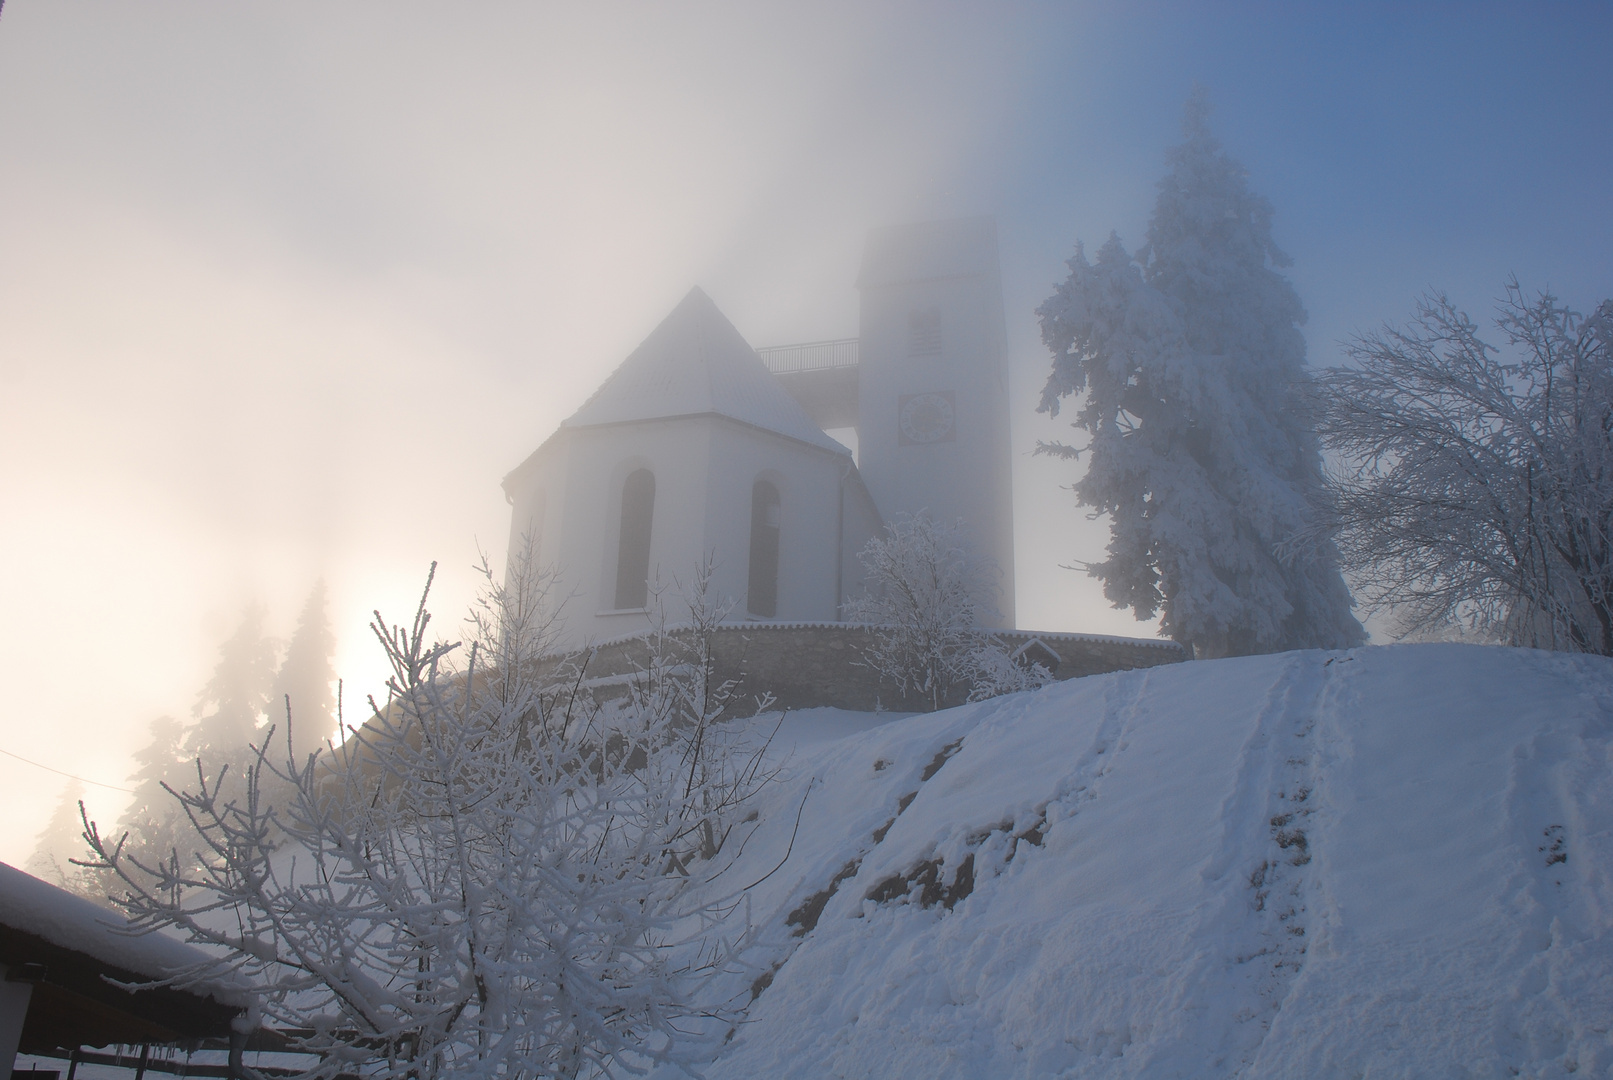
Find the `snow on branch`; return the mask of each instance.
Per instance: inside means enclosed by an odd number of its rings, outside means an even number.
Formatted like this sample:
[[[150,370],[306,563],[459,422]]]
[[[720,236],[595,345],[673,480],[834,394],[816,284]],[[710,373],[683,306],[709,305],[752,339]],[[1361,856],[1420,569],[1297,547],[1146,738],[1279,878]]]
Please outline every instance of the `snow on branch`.
[[[1402,633],[1436,633],[1450,624],[1507,643],[1613,655],[1613,300],[1586,318],[1546,293],[1530,301],[1514,280],[1508,284],[1494,323],[1506,341],[1504,350],[1481,339],[1478,325],[1441,293],[1424,296],[1409,326],[1384,328],[1346,345],[1354,366],[1332,370],[1322,380],[1325,402],[1324,438],[1342,458],[1333,479],[1341,550],[1369,602],[1396,615]]]
[[[871,539],[858,556],[865,570],[865,593],[848,604],[847,619],[870,624],[870,644],[864,649],[862,662],[896,686],[903,698],[918,698],[933,712],[965,690],[970,700],[1041,686],[1052,679],[1047,669],[1011,652],[997,637],[979,626],[984,616],[991,614],[997,569],[967,548],[960,526],[940,524],[922,513],[887,524],[884,536]]]
[[[699,982],[730,964],[748,940],[711,934],[720,913],[709,888],[697,900],[690,881],[709,882],[725,869],[734,833],[751,827],[750,798],[771,778],[760,749],[731,755],[735,738],[719,720],[732,689],[711,683],[710,665],[652,650],[651,666],[628,700],[606,708],[583,690],[583,667],[556,669],[549,653],[558,614],[553,575],[536,567],[529,544],[500,585],[484,565],[488,582],[464,643],[433,640],[425,594],[407,626],[377,618],[372,628],[392,668],[386,698],[342,742],[298,759],[272,757],[267,737],[237,784],[198,771],[194,786],[176,793],[199,851],[152,862],[85,823],[98,868],[122,881],[124,906],[137,929],[177,928],[214,955],[213,974],[229,972],[261,987],[265,1019],[294,1033],[294,1045],[320,1057],[311,1078],[361,1071],[378,1075],[573,1076],[709,1058],[712,1007],[695,1003]],[[698,623],[716,604],[700,590],[690,607]]]

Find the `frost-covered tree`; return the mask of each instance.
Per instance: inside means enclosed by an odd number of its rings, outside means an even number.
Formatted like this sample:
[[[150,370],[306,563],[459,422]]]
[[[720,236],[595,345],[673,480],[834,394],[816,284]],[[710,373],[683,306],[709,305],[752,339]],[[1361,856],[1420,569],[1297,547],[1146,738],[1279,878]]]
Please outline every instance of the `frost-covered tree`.
[[[646,659],[629,682],[624,714],[628,738],[641,739],[657,729],[665,733],[655,738],[664,748],[647,760],[647,768],[670,771],[664,782],[687,793],[676,808],[681,820],[669,833],[668,865],[681,874],[694,862],[715,860],[723,851],[753,793],[774,778],[776,770],[766,765],[767,751],[778,725],[767,731],[738,722],[745,714],[761,715],[775,703],[770,692],[746,702],[739,696],[737,679],[719,677],[714,636],[738,602],[714,592],[715,558],[709,553],[685,580],[652,587],[653,628],[647,639]],[[687,617],[680,627],[670,623],[672,614]]]
[[[84,795],[84,785],[76,780],[70,780],[45,826],[37,836],[34,849],[24,866],[25,870],[34,876],[75,892],[83,891],[84,883],[78,868],[71,863],[72,859],[81,857],[84,851],[81,817],[78,807]]]
[[[1508,284],[1495,324],[1506,341],[1505,352],[1483,341],[1474,322],[1440,293],[1424,297],[1410,326],[1362,336],[1346,346],[1354,365],[1325,375],[1325,436],[1341,457],[1336,495],[1342,548],[1372,604],[1395,611],[1405,632],[1427,632],[1454,623],[1506,643],[1613,655],[1613,301],[1605,301],[1591,317],[1582,316],[1546,293],[1530,301],[1515,281]]]
[[[198,696],[193,712],[194,724],[186,731],[184,747],[188,759],[200,759],[210,767],[245,759],[241,755],[257,736],[258,729],[268,716],[277,665],[277,644],[264,630],[265,609],[255,602],[247,607],[235,632],[222,643],[213,674]]]
[[[186,724],[170,716],[164,715],[150,721],[148,742],[134,754],[135,769],[129,778],[133,783],[133,796],[123,812],[117,827],[119,833],[127,837],[126,844],[131,853],[138,853],[143,861],[154,864],[176,849],[190,850],[189,825],[169,791],[183,787],[187,779],[195,776],[195,767],[185,751]],[[91,892],[103,901],[117,883],[107,874],[80,868]],[[84,859],[85,849],[81,837],[72,855],[76,859]]]
[[[263,988],[264,1016],[292,1031],[294,1045],[321,1058],[311,1075],[542,1077],[614,1075],[662,1061],[689,1062],[713,1052],[689,1031],[722,1011],[693,1004],[698,980],[733,956],[742,941],[701,934],[719,913],[693,889],[721,877],[727,855],[705,859],[708,820],[715,836],[746,826],[748,797],[764,782],[755,769],[733,781],[688,772],[688,713],[599,707],[582,670],[555,670],[550,652],[553,610],[542,595],[554,578],[519,562],[501,585],[492,581],[465,643],[432,641],[424,597],[411,625],[373,624],[392,669],[387,698],[338,745],[296,761],[260,749],[236,798],[222,797],[217,778],[201,773],[180,798],[205,854],[200,870],[177,858],[146,866],[89,827],[101,865],[125,883],[124,905],[140,928],[174,927],[221,952],[217,969],[235,969]],[[270,772],[291,796],[278,806],[262,798]]]
[[[141,861],[153,865],[177,851],[187,858],[195,851],[191,827],[170,792],[195,781],[198,760],[210,775],[230,764],[233,776],[238,778],[254,754],[252,744],[268,710],[275,671],[276,645],[263,631],[264,609],[255,603],[246,608],[236,629],[221,645],[212,675],[198,696],[189,725],[165,715],[151,722],[149,742],[135,753],[134,796],[117,825],[118,834],[127,836],[130,853],[138,853]],[[104,875],[89,875],[103,886],[112,884]]]
[[[858,555],[865,572],[865,592],[847,605],[847,618],[869,624],[869,643],[863,650],[862,662],[896,685],[903,698],[916,697],[933,711],[965,692],[971,700],[1042,685],[1051,677],[1041,666],[1018,661],[990,631],[981,627],[982,616],[993,611],[996,569],[969,549],[960,526],[939,523],[923,513],[887,523],[884,536],[872,538]]]
[[[321,580],[314,586],[306,600],[275,677],[268,707],[270,719],[277,724],[282,722],[288,699],[296,718],[296,728],[316,746],[333,730],[336,708],[333,688],[337,682],[332,660],[336,644],[327,615],[327,588]]]
[[[1081,503],[1109,516],[1112,530],[1105,560],[1087,565],[1116,607],[1132,609],[1140,621],[1162,616],[1162,632],[1207,657],[1310,647],[1348,647],[1364,640],[1330,540],[1315,527],[1325,491],[1301,331],[1305,313],[1290,283],[1278,271],[1290,263],[1271,238],[1271,203],[1249,190],[1244,171],[1209,133],[1207,99],[1197,91],[1184,110],[1184,142],[1170,151],[1144,246],[1131,256],[1113,235],[1091,263],[1078,245],[1067,279],[1037,311],[1054,362],[1039,409],[1056,416],[1065,398],[1084,395],[1074,425],[1090,435],[1086,445],[1042,444],[1040,451],[1088,462],[1074,490]]]

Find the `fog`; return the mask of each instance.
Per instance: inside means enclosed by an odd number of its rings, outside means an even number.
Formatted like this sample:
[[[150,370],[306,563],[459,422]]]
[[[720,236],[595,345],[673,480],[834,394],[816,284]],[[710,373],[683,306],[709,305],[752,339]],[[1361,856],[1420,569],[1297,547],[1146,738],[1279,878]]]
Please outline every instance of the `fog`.
[[[434,607],[448,633],[471,596],[478,550],[501,561],[510,513],[498,484],[697,283],[755,346],[856,335],[856,269],[864,234],[878,224],[979,213],[998,218],[1013,374],[1018,623],[1028,628],[1150,635],[1154,627],[1109,609],[1093,581],[1060,565],[1101,556],[1107,532],[1070,501],[1070,465],[1029,456],[1036,442],[1068,431],[1033,410],[1047,364],[1033,317],[1079,238],[1140,243],[1182,104],[1195,80],[1210,89],[1216,131],[1276,208],[1276,230],[1307,308],[1311,363],[1337,363],[1339,339],[1407,314],[1417,293],[1434,285],[1482,311],[1510,273],[1586,307],[1610,293],[1612,105],[1602,64],[1613,20],[1603,5],[1465,6],[1410,17],[1391,5],[1339,13],[1250,4],[1230,18],[1214,5],[641,5],[211,4],[8,0],[0,17],[0,665],[7,688],[0,751],[91,780],[91,812],[111,820],[150,720],[186,715],[245,604],[261,600],[282,639],[314,581],[325,578],[349,705],[381,682],[368,614],[407,615],[434,559],[441,563]],[[67,780],[14,756],[0,756],[1,860],[22,862]]]

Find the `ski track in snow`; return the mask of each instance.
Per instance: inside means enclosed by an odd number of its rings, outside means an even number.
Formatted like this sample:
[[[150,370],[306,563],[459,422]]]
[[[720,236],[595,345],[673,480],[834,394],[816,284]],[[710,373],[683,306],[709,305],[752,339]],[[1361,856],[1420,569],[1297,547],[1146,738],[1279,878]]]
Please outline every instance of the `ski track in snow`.
[[[1094,677],[933,715],[907,718],[810,748],[793,760],[744,863],[764,870],[781,860],[802,796],[811,785],[790,859],[748,899],[760,933],[754,968],[720,992],[753,1003],[708,1077],[1558,1077],[1613,1074],[1613,664],[1597,658],[1464,646],[1399,646],[1190,664]],[[817,895],[812,919],[790,919]]]
[[[1238,758],[1236,779],[1219,813],[1221,844],[1202,877],[1216,898],[1193,936],[1228,942],[1229,953],[1206,952],[1184,983],[1198,1000],[1199,1030],[1186,1040],[1190,1045],[1215,1047],[1211,1064],[1219,1068],[1248,1066],[1304,964],[1308,946],[1307,886],[1318,796],[1312,745],[1321,686],[1333,664],[1331,657],[1322,667],[1299,656],[1288,658],[1278,679],[1270,686]]]
[[[1608,914],[1585,903],[1599,892],[1606,897],[1605,876],[1602,890],[1573,887],[1576,878],[1605,874],[1609,864],[1609,823],[1604,802],[1600,821],[1588,820],[1597,808],[1583,806],[1595,781],[1610,774],[1606,718],[1613,717],[1613,698],[1605,681],[1584,686],[1585,713],[1604,717],[1600,732],[1593,725],[1579,731],[1548,731],[1536,735],[1514,751],[1506,792],[1506,808],[1512,827],[1517,869],[1508,884],[1520,921],[1529,929],[1512,959],[1518,970],[1518,993],[1497,1019],[1496,1052],[1520,1076],[1528,1062],[1545,1058],[1580,1066],[1572,1047],[1590,1033],[1574,1017],[1577,1007],[1600,998],[1605,1009],[1609,993],[1580,985],[1563,960],[1584,949]],[[1535,659],[1541,667],[1562,669],[1564,658],[1545,654]],[[1603,1012],[1600,1032],[1605,1036],[1613,1013]]]

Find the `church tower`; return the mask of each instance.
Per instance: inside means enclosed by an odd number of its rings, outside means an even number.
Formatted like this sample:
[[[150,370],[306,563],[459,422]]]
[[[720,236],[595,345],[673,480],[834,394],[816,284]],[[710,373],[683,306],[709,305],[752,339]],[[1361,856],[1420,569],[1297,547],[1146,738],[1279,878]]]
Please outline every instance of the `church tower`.
[[[965,537],[978,554],[994,561],[1002,574],[997,602],[1003,628],[1015,626],[1010,429],[1006,338],[995,221],[989,217],[907,225],[877,230],[868,239],[858,283],[861,294],[858,403],[858,468],[884,519],[923,512],[941,523],[961,521]]]

